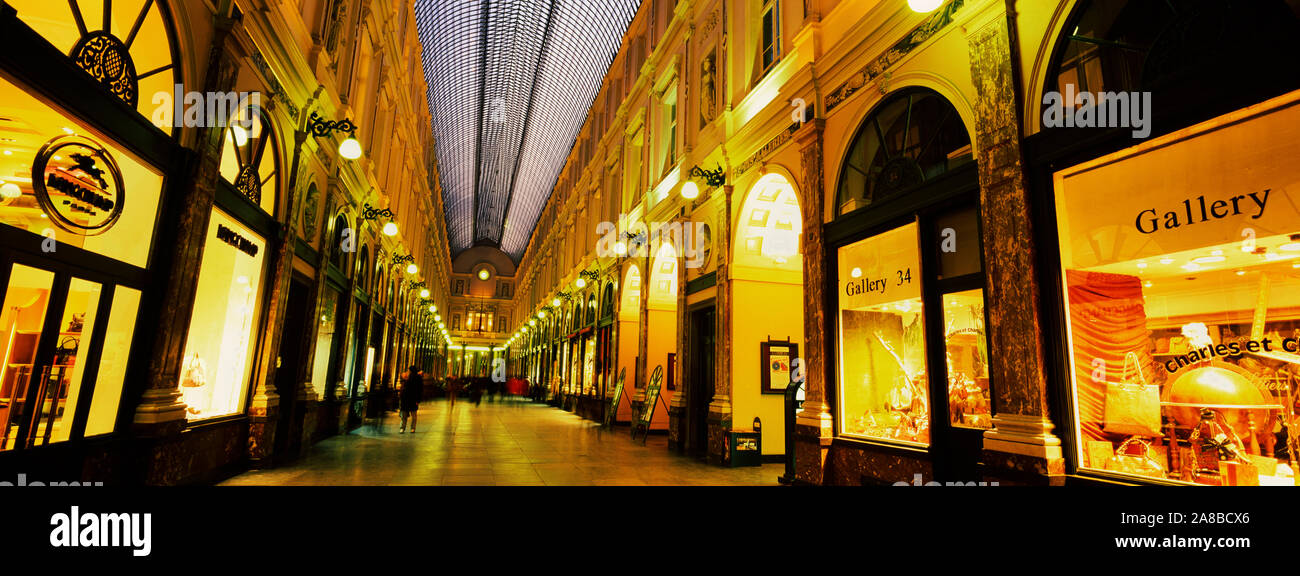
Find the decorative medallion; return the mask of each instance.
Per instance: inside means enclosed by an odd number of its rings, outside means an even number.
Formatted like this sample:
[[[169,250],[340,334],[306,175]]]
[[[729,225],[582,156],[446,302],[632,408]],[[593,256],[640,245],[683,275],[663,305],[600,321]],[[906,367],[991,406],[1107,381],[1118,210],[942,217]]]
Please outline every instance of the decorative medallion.
[[[116,37],[106,31],[96,31],[83,36],[70,54],[74,62],[117,96],[133,108],[137,107],[138,97],[138,88],[136,71],[128,49],[124,43]]]
[[[700,253],[700,259],[699,270],[707,270],[710,264],[710,260],[713,248],[711,227],[705,223],[698,228],[700,236],[696,241],[697,253]]]
[[[250,164],[244,166],[239,173],[234,184],[235,188],[243,195],[254,203],[260,205],[261,199],[261,186],[260,177],[255,166]]]
[[[877,179],[875,194],[876,198],[867,198],[868,201],[879,200],[898,192],[919,185],[925,181],[925,177],[919,165],[909,157],[901,156],[887,161]]]
[[[302,229],[304,237],[309,239],[313,237],[316,231],[318,215],[318,198],[319,194],[316,187],[313,185],[309,187],[304,204],[302,219]]]
[[[92,236],[105,232],[115,224],[121,215],[125,199],[123,179],[117,164],[105,148],[91,139],[76,135],[63,135],[46,142],[38,152],[32,165],[32,180],[34,192],[42,209],[59,228],[79,235]]]

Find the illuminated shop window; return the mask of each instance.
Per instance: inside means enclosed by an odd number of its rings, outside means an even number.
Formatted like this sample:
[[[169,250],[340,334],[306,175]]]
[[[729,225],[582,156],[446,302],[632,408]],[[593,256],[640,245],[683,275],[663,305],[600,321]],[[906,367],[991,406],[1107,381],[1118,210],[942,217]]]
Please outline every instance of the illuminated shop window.
[[[188,339],[181,367],[180,385],[189,421],[242,413],[252,375],[253,359],[259,331],[261,284],[263,278],[266,241],[219,209],[213,209],[206,238]]]
[[[925,445],[930,441],[929,392],[922,297],[918,224],[912,223],[840,248],[838,252],[840,355],[840,426],[842,434]]]
[[[5,0],[15,8],[19,18],[94,78],[115,96],[133,107],[165,132],[173,133],[175,107],[184,104],[175,102],[175,85],[180,83],[180,72],[174,61],[173,37],[165,2],[154,0],[120,0],[57,2],[34,0]]]
[[[1295,485],[1297,449],[1297,388],[1300,378],[1300,168],[1291,159],[1300,156],[1300,92],[1294,92],[1257,109],[1233,113],[1150,142],[1057,172],[1054,183],[1073,393],[1078,465],[1093,471],[1212,485]]]
[[[0,313],[0,349],[5,357],[0,369],[0,447],[5,451],[20,446],[31,447],[66,441],[75,437],[74,424],[81,398],[94,385],[85,434],[94,435],[113,432],[130,346],[139,300],[139,291],[117,286],[104,341],[92,341],[96,328],[103,320],[105,285],[75,277],[57,281],[54,272],[20,264],[13,264]],[[93,352],[102,351],[96,365]]]
[[[74,246],[139,267],[147,267],[163,182],[160,172],[146,165],[108,139],[16,85],[0,77],[0,175],[0,223],[58,240],[60,244]]]
[[[129,350],[134,331],[141,298],[140,291],[117,285],[114,294],[112,307],[103,348],[107,352],[101,355],[97,379],[85,431],[86,437],[113,432],[120,402],[121,402],[128,355],[111,352]]]
[[[319,398],[325,398],[328,392],[331,370],[330,364],[335,344],[335,338],[337,330],[337,321],[340,316],[339,311],[339,292],[326,286],[322,296],[321,314],[318,325],[312,372],[312,384],[315,392]]]
[[[865,120],[854,139],[843,167],[837,202],[839,215],[882,201],[943,175],[957,166],[972,160],[969,135],[959,115],[948,101],[933,91],[917,88],[904,90],[892,95]]]

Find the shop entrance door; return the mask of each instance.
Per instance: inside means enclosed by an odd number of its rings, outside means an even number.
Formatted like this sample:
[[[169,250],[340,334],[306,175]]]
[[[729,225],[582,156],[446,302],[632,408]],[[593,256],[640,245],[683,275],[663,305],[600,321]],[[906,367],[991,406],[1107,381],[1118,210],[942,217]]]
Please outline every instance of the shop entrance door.
[[[0,365],[0,450],[24,449],[81,437],[85,432],[113,300],[116,286],[86,279],[87,273],[57,262],[19,257],[0,263],[0,280],[5,289],[0,309],[0,344],[3,361]],[[120,395],[122,374],[114,374],[105,379],[116,379],[115,385],[106,382],[104,396],[118,393],[111,401],[111,414],[96,414],[98,420],[107,419],[107,431],[111,431]],[[127,355],[125,349],[113,353]],[[124,358],[112,364],[124,364]]]
[[[276,428],[274,449],[277,456],[285,455],[296,451],[299,443],[291,440],[301,436],[302,415],[295,412],[298,389],[302,384],[298,379],[307,360],[304,355],[307,321],[311,317],[309,288],[295,277],[291,282],[279,353],[279,362],[275,378],[276,389],[281,398],[279,410],[280,417]]]
[[[688,395],[687,442],[686,450],[690,455],[701,458],[707,456],[708,434],[708,409],[715,392],[715,308],[710,306],[690,313],[690,343]]]

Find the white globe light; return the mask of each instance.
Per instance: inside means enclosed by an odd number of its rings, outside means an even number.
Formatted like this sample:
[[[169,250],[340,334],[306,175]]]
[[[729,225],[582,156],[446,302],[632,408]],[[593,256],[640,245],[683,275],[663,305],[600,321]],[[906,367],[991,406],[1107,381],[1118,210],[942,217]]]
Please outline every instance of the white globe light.
[[[562,304],[559,298],[554,298],[551,303],[553,307],[558,307]]]
[[[908,0],[909,7],[913,10],[920,13],[927,13],[933,11],[943,4],[943,0]]]
[[[431,292],[427,289],[422,289],[420,293],[420,297],[425,299],[429,298]]]
[[[575,283],[578,289],[579,288],[584,288],[586,285],[586,281],[582,278],[578,278]]]
[[[7,200],[11,200],[16,199],[22,196],[22,191],[18,185],[11,182],[0,185],[0,198]]]
[[[406,269],[407,273],[413,275],[418,272],[418,267],[415,263],[410,263]]]
[[[681,193],[682,197],[689,200],[693,200],[699,196],[699,189],[694,181],[688,181],[681,187]]]
[[[432,313],[436,312],[436,306],[432,306],[432,304],[429,308],[430,313]]]
[[[384,225],[383,229],[383,233],[388,236],[395,236],[398,232],[398,228],[395,223],[390,221]]]
[[[362,149],[360,143],[354,138],[349,137],[342,142],[339,147],[339,153],[344,159],[355,160],[361,157],[362,153]]]
[[[615,253],[620,256],[626,255],[628,251],[628,247],[626,242],[620,240],[615,244],[614,249]]]

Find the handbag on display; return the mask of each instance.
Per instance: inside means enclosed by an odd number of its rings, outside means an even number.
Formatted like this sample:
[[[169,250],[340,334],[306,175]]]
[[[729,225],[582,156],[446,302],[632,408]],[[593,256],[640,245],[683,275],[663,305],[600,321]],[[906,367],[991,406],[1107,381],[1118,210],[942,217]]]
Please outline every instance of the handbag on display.
[[[1158,385],[1148,384],[1143,373],[1136,353],[1128,352],[1125,358],[1120,382],[1106,382],[1103,428],[1107,433],[1153,437],[1161,435],[1160,391]]]
[[[1164,478],[1164,469],[1159,460],[1154,457],[1151,444],[1136,435],[1127,439],[1116,448],[1113,456],[1105,464],[1105,470],[1158,478]],[[1133,443],[1141,446],[1143,450],[1140,455],[1130,454],[1128,450]]]

